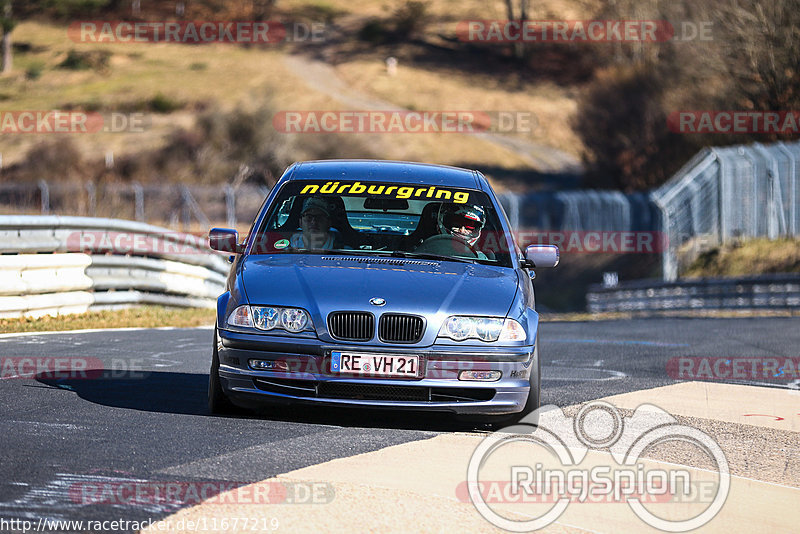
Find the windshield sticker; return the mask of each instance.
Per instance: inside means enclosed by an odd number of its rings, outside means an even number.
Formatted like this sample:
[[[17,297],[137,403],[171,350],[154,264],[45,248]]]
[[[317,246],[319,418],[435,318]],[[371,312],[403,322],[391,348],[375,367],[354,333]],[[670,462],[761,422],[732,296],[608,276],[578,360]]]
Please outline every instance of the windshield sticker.
[[[460,191],[449,188],[439,188],[435,186],[426,186],[422,187],[414,186],[380,184],[372,183],[368,185],[359,182],[329,181],[322,184],[309,184],[304,186],[300,193],[301,195],[310,194],[357,196],[365,195],[379,198],[406,199],[418,198],[423,199],[450,200],[458,204],[464,204],[469,201],[470,193],[466,191]]]
[[[274,248],[278,250],[287,248],[290,244],[289,240],[285,239],[282,239],[277,241],[273,244]]]

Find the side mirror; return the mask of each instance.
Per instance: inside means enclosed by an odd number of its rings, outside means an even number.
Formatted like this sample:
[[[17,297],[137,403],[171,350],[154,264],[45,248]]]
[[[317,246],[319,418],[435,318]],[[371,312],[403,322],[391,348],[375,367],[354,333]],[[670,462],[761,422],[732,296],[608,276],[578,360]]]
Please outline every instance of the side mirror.
[[[555,245],[530,245],[526,248],[525,255],[526,262],[531,266],[538,268],[556,267],[559,263],[560,259],[560,253],[558,247]]]
[[[211,249],[235,254],[240,252],[238,232],[234,229],[218,228],[212,228],[209,233],[209,245]]]

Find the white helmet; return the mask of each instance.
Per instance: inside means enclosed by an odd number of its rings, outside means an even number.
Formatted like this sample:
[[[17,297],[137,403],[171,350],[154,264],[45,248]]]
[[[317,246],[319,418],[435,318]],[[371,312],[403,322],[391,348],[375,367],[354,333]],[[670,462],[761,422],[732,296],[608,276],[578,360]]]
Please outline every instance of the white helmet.
[[[440,233],[445,233],[466,242],[471,246],[475,244],[479,238],[482,229],[485,224],[486,218],[484,209],[480,206],[476,205],[465,205],[447,204],[441,206],[438,215],[438,224]]]

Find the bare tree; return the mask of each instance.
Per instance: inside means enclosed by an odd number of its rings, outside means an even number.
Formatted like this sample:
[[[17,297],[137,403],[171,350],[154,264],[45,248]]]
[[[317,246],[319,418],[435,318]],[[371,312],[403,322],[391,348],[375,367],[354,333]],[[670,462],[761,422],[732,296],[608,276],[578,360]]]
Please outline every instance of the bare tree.
[[[11,0],[3,0],[2,18],[0,16],[0,26],[3,32],[1,45],[2,49],[2,74],[6,75],[11,72],[13,63],[11,34],[17,22],[12,17],[12,7]]]
[[[788,110],[800,105],[800,27],[800,0],[773,0],[764,3],[753,0],[739,0],[719,6],[720,24],[724,39],[720,40],[721,54],[724,59],[725,73],[731,77],[735,90],[733,97],[739,99],[739,104],[761,110]]]
[[[515,6],[515,0],[505,0],[507,16],[509,21],[518,21],[521,23],[528,19],[528,6],[529,0],[517,0],[518,4]],[[520,41],[513,44],[514,57],[521,59],[525,56],[526,48],[524,42]]]

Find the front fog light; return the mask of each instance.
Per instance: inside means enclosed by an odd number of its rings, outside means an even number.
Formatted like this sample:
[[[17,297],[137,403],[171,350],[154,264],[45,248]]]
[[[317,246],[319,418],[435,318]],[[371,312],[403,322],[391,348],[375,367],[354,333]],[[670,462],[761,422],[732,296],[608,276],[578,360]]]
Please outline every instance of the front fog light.
[[[263,370],[284,371],[288,371],[289,369],[287,362],[283,361],[271,360],[262,360],[252,359],[248,362],[251,369]]]
[[[502,375],[502,372],[496,370],[490,371],[468,370],[459,372],[459,381],[496,381],[500,379]]]

